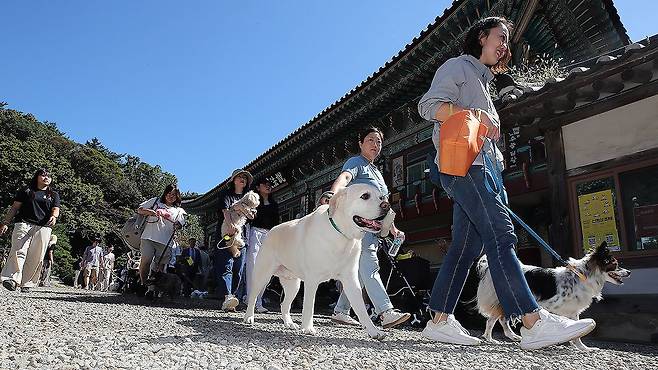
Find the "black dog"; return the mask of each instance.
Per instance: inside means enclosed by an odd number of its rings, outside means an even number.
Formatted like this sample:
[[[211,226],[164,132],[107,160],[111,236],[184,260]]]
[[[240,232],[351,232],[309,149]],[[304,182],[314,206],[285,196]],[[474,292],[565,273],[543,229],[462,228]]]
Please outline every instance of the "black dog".
[[[147,282],[148,285],[154,287],[156,292],[162,293],[167,295],[171,298],[176,298],[180,296],[182,287],[182,282],[179,276],[175,274],[160,272],[151,272],[149,279]]]

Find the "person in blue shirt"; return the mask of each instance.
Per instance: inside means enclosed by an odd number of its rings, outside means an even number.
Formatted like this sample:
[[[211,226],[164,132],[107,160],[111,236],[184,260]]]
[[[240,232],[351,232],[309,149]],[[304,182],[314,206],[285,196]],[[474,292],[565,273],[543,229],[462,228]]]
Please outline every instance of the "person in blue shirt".
[[[375,166],[374,162],[381,152],[383,141],[383,132],[377,128],[371,127],[364,131],[359,139],[360,154],[348,159],[343,166],[342,171],[331,187],[331,192],[334,193],[340,189],[355,184],[368,184],[376,187],[388,197],[389,192],[380,170]],[[378,238],[376,234],[366,233],[363,239],[359,264],[359,276],[362,284],[366,289],[367,294],[374,306],[376,314],[380,316],[383,327],[390,328],[402,324],[410,318],[410,314],[401,312],[393,307],[379,274],[379,262],[377,256]],[[351,305],[346,295],[342,293],[334,309],[332,320],[341,323],[356,325],[361,325],[350,316]],[[393,225],[391,229],[391,234],[396,237],[400,231]]]

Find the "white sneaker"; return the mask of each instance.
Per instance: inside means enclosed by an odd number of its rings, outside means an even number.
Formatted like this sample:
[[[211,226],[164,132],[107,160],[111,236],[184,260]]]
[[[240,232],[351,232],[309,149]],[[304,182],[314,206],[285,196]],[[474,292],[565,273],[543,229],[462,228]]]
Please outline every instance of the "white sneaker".
[[[235,308],[238,306],[239,302],[237,298],[235,296],[231,295],[226,295],[225,299],[223,302],[222,306],[222,310],[227,311],[235,311]]]
[[[255,308],[255,312],[260,313],[258,314],[263,314],[268,312],[270,311],[266,308],[262,306]]]
[[[411,314],[402,312],[396,309],[389,309],[381,314],[381,319],[382,325],[384,329],[392,328],[405,322],[411,317]]]
[[[535,323],[531,329],[521,328],[521,340],[520,347],[525,350],[538,349],[565,342],[584,336],[591,332],[596,326],[594,320],[590,319],[573,320],[557,315],[550,313],[542,308],[539,312],[540,319]]]
[[[422,332],[422,336],[428,339],[445,343],[464,345],[478,345],[482,343],[482,341],[476,337],[470,336],[469,332],[464,328],[461,325],[452,314],[448,316],[447,320],[435,323],[431,320],[427,322],[425,329]]]
[[[336,312],[331,316],[331,320],[338,323],[350,325],[360,326],[361,324],[356,320],[349,315],[344,313],[336,313]]]

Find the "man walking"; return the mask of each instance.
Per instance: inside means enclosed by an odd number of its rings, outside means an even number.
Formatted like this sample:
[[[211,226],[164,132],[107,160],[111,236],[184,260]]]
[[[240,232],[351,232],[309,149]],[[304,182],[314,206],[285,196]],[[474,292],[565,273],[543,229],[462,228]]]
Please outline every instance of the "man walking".
[[[90,290],[97,288],[100,267],[103,257],[103,250],[100,244],[101,240],[100,236],[95,236],[92,241],[92,245],[87,247],[84,254],[83,259],[84,273],[83,277],[84,281],[85,289]]]

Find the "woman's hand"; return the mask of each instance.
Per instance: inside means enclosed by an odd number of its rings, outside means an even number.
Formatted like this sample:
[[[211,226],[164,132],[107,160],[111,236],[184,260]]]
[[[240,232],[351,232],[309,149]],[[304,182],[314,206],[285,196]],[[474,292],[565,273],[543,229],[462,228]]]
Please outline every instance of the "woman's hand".
[[[392,224],[390,229],[389,232],[393,238],[397,237],[402,231],[399,230],[395,225],[396,224]]]
[[[230,236],[234,236],[237,232],[239,230],[232,225],[228,225],[227,230],[227,234]]]
[[[486,111],[480,109],[480,114],[481,112],[480,119],[481,123],[485,125],[488,129],[487,133],[487,137],[496,141],[500,138],[500,131],[499,127],[494,124],[489,115]]]
[[[46,226],[51,227],[55,225],[57,221],[57,217],[55,216],[51,216],[49,220],[46,225]]]

